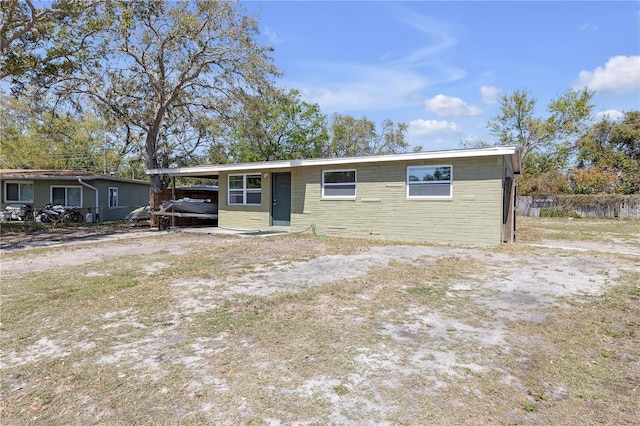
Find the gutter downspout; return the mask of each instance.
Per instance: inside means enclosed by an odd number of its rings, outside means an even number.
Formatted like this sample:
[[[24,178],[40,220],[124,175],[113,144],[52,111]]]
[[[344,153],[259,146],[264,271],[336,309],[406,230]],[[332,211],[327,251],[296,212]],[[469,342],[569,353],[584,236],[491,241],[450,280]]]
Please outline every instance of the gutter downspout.
[[[95,216],[94,218],[95,222],[98,222],[99,216],[99,190],[95,187],[88,184],[78,177],[78,182],[82,185],[91,189],[95,191]]]

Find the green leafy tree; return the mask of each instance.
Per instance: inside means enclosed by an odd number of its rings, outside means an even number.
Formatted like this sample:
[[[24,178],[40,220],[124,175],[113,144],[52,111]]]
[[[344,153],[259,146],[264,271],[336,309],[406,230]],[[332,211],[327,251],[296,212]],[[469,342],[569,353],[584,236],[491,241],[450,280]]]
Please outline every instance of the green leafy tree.
[[[27,84],[47,85],[73,74],[79,67],[81,62],[90,59],[87,42],[100,31],[102,21],[93,15],[94,2],[90,0],[55,0],[51,2],[45,2],[29,0],[1,0],[0,5],[0,79],[11,81],[14,91],[22,92]]]
[[[618,125],[614,126],[611,132],[611,143],[618,149],[624,153],[630,159],[640,162],[640,111],[631,111],[626,113],[623,119]]]
[[[145,168],[145,162],[144,155],[145,154],[141,153],[137,155],[129,155],[123,158],[118,168],[117,175],[123,177],[134,179],[142,180],[146,179]]]
[[[0,168],[18,169],[27,168],[41,168],[42,161],[48,158],[48,153],[44,146],[41,145],[39,139],[32,137],[33,127],[31,120],[30,110],[27,104],[16,99],[4,96],[0,98]]]
[[[581,91],[569,90],[551,101],[547,107],[548,116],[546,118],[536,115],[536,100],[528,90],[516,90],[513,94],[503,96],[500,101],[500,111],[488,124],[488,128],[498,139],[500,145],[509,145],[519,147],[523,170],[523,176],[519,184],[521,194],[546,194],[570,191],[566,172],[576,148],[577,141],[587,132],[593,107],[591,101],[594,93],[586,89]]]
[[[86,100],[123,136],[123,151],[130,150],[129,145],[144,139],[145,168],[152,169],[184,164],[191,155],[200,156],[205,154],[210,123],[228,113],[235,93],[240,88],[247,90],[267,84],[269,76],[278,75],[268,55],[269,49],[256,44],[257,22],[244,15],[240,4],[207,0],[188,2],[103,0],[97,4],[95,13],[103,18],[102,37],[103,43],[95,48],[93,55],[102,56],[103,60],[82,67],[79,73],[52,88],[48,93],[57,93],[73,101],[77,110],[86,107]],[[151,192],[157,192],[163,187],[161,176],[151,175]]]
[[[235,129],[233,146],[229,155],[233,161],[238,162],[260,161],[303,158],[313,158],[321,156],[328,141],[328,135],[325,123],[326,117],[322,115],[317,104],[310,104],[301,100],[298,92],[294,90],[285,93],[270,86],[256,95],[244,94],[242,101],[242,107],[239,114],[235,116]]]
[[[501,145],[510,145],[519,147],[521,159],[525,159],[529,153],[547,146],[551,138],[551,136],[542,119],[535,116],[536,103],[536,99],[532,97],[530,91],[526,90],[516,90],[512,95],[505,95],[499,100],[500,111],[488,124],[489,129],[498,139]]]
[[[537,101],[528,90],[517,90],[511,95],[504,95],[500,101],[500,112],[488,124],[488,128],[498,139],[500,144],[516,146],[520,148],[521,159],[526,163],[526,158],[531,152],[548,153],[557,156],[564,156],[565,166],[569,155],[577,139],[583,135],[587,128],[593,108],[591,101],[594,93],[586,89],[581,91],[568,90],[556,99],[551,100],[547,108],[549,115],[546,119],[535,115]]]
[[[26,102],[10,97],[0,97],[0,164],[2,168],[31,169],[68,169],[85,170],[102,173],[108,164],[108,171],[116,168],[120,160],[120,152],[104,143],[105,130],[103,121],[88,114],[79,118],[65,115],[61,116],[51,113],[39,114],[30,108]]]
[[[526,158],[523,167],[527,171],[518,182],[519,191],[523,194],[534,195],[544,195],[565,193],[569,191],[569,185],[566,174],[563,169],[566,162],[564,155],[555,155],[539,153],[535,151],[529,154]]]
[[[635,149],[640,143],[640,111],[627,112],[624,118],[619,123],[606,118],[595,124],[589,132],[577,142],[578,153],[576,166],[571,171],[570,176],[573,186],[573,192],[580,194],[614,193],[625,194],[634,194],[640,192],[640,162]]]
[[[386,154],[406,152],[409,145],[405,138],[408,127],[403,123],[395,124],[390,120],[383,121],[380,132],[377,132],[375,123],[365,118],[359,119],[346,115],[334,114],[331,121],[330,128],[331,140],[328,149],[327,155],[331,157],[345,157]]]
[[[338,114],[334,114],[330,123],[331,142],[329,148],[329,156],[334,157],[349,157],[366,155],[368,149],[369,141],[375,137],[375,123],[366,119],[357,119],[351,116]]]
[[[407,151],[409,144],[405,139],[408,127],[405,123],[394,124],[392,120],[388,119],[382,122],[380,132],[370,141],[368,150],[371,155],[401,153]],[[421,150],[421,147],[416,147],[415,151]]]

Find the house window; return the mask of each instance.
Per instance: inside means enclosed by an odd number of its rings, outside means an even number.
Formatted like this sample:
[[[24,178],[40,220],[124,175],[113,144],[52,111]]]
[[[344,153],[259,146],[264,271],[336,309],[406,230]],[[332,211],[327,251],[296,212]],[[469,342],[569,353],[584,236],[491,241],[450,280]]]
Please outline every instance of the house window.
[[[329,170],[323,171],[322,186],[322,198],[355,198],[356,194],[356,170]]]
[[[109,191],[108,198],[108,207],[110,208],[114,208],[118,207],[118,188],[116,187],[109,187],[108,190]]]
[[[246,175],[229,175],[228,180],[229,185],[228,190],[228,205],[261,205],[261,174],[248,174]]]
[[[452,165],[436,165],[434,166],[420,166],[408,167],[407,172],[407,198],[452,198]]]
[[[4,194],[5,202],[10,203],[33,203],[34,199],[34,186],[33,182],[14,182],[6,181],[4,188]]]
[[[66,207],[77,207],[82,206],[82,187],[78,186],[51,186],[51,195],[50,199],[52,204],[57,205],[62,205]]]

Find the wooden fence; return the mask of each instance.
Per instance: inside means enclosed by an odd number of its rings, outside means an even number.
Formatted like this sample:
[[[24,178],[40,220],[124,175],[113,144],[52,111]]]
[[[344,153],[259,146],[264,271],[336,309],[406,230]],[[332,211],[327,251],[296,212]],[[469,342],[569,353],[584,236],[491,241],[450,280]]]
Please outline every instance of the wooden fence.
[[[540,195],[536,196],[518,196],[516,204],[516,214],[523,216],[568,216],[588,218],[619,219],[640,219],[640,195]]]

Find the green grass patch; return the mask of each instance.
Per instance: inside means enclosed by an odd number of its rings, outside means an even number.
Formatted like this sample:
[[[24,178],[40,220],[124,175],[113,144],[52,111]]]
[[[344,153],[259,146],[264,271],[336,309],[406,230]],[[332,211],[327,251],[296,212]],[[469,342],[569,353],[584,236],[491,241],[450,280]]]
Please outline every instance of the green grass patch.
[[[340,396],[345,395],[349,393],[349,389],[344,385],[340,384],[340,385],[335,386],[334,385],[333,390],[335,394]]]

